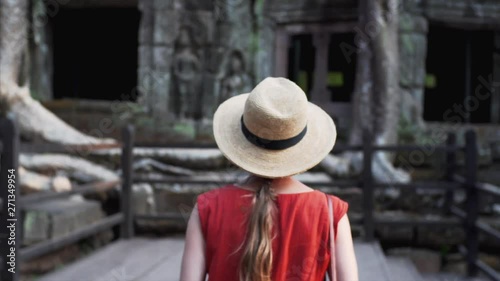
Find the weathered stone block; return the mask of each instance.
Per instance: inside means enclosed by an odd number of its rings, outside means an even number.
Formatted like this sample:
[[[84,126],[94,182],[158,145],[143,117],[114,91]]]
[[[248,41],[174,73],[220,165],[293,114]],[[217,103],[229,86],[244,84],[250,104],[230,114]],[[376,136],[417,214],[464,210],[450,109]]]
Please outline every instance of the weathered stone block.
[[[225,47],[229,47],[232,27],[228,24],[221,24],[216,26],[215,33],[214,44],[218,46]]]
[[[423,34],[411,33],[406,34],[404,33],[399,35],[400,57],[400,84],[405,87],[423,87],[425,80],[425,63],[427,48],[427,37]]]
[[[408,243],[412,241],[414,232],[413,227],[409,226],[399,226],[397,227],[385,225],[376,225],[375,230],[378,235],[381,241],[387,241],[393,243]],[[412,218],[410,214],[402,212],[396,211],[384,211],[386,212],[376,214],[375,218],[382,218],[388,220],[392,220],[399,221],[403,219],[408,220]]]
[[[214,5],[215,1],[199,0],[185,0],[185,9],[190,10],[206,10],[210,11],[214,9]]]
[[[457,245],[463,243],[465,236],[462,227],[450,227],[435,229],[437,228],[427,227],[417,227],[417,243],[420,245],[429,246],[435,248],[446,246],[450,246]]]
[[[145,9],[143,10],[139,29],[139,43],[142,44],[152,44],[153,42],[154,26],[154,10],[150,9]]]
[[[201,116],[211,119],[218,105],[217,93],[214,92],[214,84],[216,83],[216,79],[214,74],[206,73],[203,78],[203,92],[201,98],[202,98],[201,107],[202,112]]]
[[[401,114],[404,120],[408,121],[407,127],[408,126],[424,128],[423,111],[423,88],[401,88],[401,97],[400,104]],[[414,142],[417,137],[418,131],[413,129],[411,130],[404,130],[404,134],[400,133],[399,137],[406,141],[407,137],[409,141]],[[411,136],[406,133],[411,131]]]
[[[153,67],[153,47],[149,45],[140,45],[138,49],[138,63],[140,68],[147,68],[152,69]]]
[[[152,87],[151,96],[149,101],[150,107],[152,111],[152,115],[156,118],[165,117],[165,113],[169,113],[170,98],[169,93],[170,86],[171,76],[169,72],[165,72],[154,70],[151,78],[152,80],[151,89]]]
[[[155,194],[156,208],[158,213],[167,212],[180,213],[187,208],[191,208],[194,206],[197,195],[192,192],[181,192],[160,188],[154,190]]]
[[[154,8],[153,3],[154,5],[154,0],[139,0],[138,3],[138,9],[142,11],[146,10],[147,9],[152,9]]]
[[[99,203],[95,201],[85,200],[80,197],[75,197],[70,199],[61,199],[51,200],[31,205],[26,207],[26,219],[24,223],[24,244],[31,244],[53,238],[67,235],[76,230],[92,223],[102,218],[104,214]]]
[[[157,10],[170,9],[171,9],[175,6],[174,5],[175,0],[152,0],[154,8]]]
[[[173,58],[173,51],[174,51],[172,47],[159,46],[155,46],[154,48],[153,46],[153,58],[156,70],[162,72],[167,72],[170,70]]]
[[[155,10],[155,16],[153,40],[155,44],[163,45],[171,45],[175,42],[177,35],[178,31],[180,27],[179,13],[172,10]]]
[[[181,21],[183,26],[188,26],[192,32],[192,36],[194,40],[198,46],[202,46],[207,45],[212,43],[214,39],[215,21],[214,16],[212,12],[202,11],[187,11],[183,12]]]
[[[153,195],[153,189],[151,185],[147,184],[134,184],[133,187],[133,210],[134,214],[150,214],[155,212],[155,203]]]
[[[32,211],[28,209],[25,214],[24,223],[24,231],[23,244],[30,245],[41,241],[48,240],[49,238],[50,216],[46,212],[42,212]]]

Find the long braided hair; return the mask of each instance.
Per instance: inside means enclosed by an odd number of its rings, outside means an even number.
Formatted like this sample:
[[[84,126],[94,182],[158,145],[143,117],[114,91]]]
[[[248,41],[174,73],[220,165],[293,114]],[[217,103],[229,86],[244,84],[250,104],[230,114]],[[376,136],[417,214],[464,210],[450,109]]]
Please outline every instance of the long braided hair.
[[[253,206],[249,218],[247,232],[247,239],[243,249],[242,257],[240,262],[239,275],[240,281],[271,281],[272,265],[273,258],[272,247],[274,219],[276,212],[276,205],[275,201],[276,195],[271,186],[273,179],[267,179],[254,176],[250,176],[246,181],[247,184],[252,184],[258,186],[253,199]]]

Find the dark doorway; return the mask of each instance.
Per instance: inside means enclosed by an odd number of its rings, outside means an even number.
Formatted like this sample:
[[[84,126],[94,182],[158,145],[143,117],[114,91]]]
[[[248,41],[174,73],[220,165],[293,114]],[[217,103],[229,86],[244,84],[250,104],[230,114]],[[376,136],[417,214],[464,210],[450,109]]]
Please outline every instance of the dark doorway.
[[[475,90],[480,82],[480,77],[486,78],[493,72],[493,55],[494,33],[490,31],[468,31],[431,25],[428,36],[424,106],[424,119],[430,121],[476,123],[487,123],[491,121],[490,106],[491,96],[487,100],[475,98]],[[471,109],[467,114],[466,110],[467,105]]]
[[[288,74],[289,79],[293,81],[303,89],[310,99],[310,92],[313,82],[313,73],[315,65],[315,49],[312,42],[313,38],[312,34],[300,34],[291,36],[291,46],[288,53],[289,57],[288,59],[289,63]]]
[[[331,101],[336,102],[350,102],[354,88],[356,63],[356,53],[347,54],[345,50],[346,46],[355,46],[354,41],[354,33],[335,33],[330,36],[329,52],[328,71],[327,86],[331,93]]]
[[[136,100],[135,89],[137,84],[138,38],[138,30],[140,18],[140,12],[135,8],[85,8],[83,9],[62,9],[53,19],[54,43],[54,95],[55,99],[66,98],[72,98],[102,100]]]
[[[327,86],[331,94],[330,101],[335,102],[350,102],[352,93],[354,88],[356,60],[356,54],[354,53],[346,57],[345,46],[354,46],[354,33],[331,33],[328,48],[328,61]],[[315,58],[315,48],[313,44],[313,34],[299,34],[291,36],[291,45],[288,55],[289,66],[288,71],[288,77],[295,82],[307,93],[311,90],[314,78]]]

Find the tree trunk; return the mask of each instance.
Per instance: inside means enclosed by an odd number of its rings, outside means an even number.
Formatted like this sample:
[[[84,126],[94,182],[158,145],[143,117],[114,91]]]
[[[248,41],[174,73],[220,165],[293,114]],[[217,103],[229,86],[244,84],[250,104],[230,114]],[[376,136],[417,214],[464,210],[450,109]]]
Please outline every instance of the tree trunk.
[[[352,105],[353,109],[352,124],[349,140],[350,145],[361,145],[364,131],[370,132],[372,139],[372,143],[378,145],[393,144],[397,143],[397,128],[399,120],[399,90],[398,17],[398,0],[361,0],[359,8],[359,25],[356,31],[356,43],[358,54],[356,79]],[[411,179],[407,173],[394,167],[388,153],[380,152],[374,154],[373,161],[373,171],[374,179],[378,182],[407,182]],[[329,173],[337,176],[345,174],[345,163],[330,155],[321,164]],[[349,152],[342,156],[348,160],[355,173],[362,172],[362,152]],[[344,163],[340,167],[336,167],[337,163]]]
[[[28,64],[25,61],[25,53],[27,49],[29,21],[28,20],[28,0],[0,0],[0,106],[2,112],[12,112],[17,117],[21,132],[23,136],[31,137],[35,136],[50,142],[72,145],[83,145],[90,144],[111,143],[115,140],[105,139],[100,139],[89,136],[82,133],[73,128],[56,116],[31,97],[29,87],[25,81],[30,81],[27,77],[22,76],[29,72],[24,71]]]
[[[352,145],[358,145],[362,143],[362,138],[363,130],[371,130],[372,126],[370,120],[372,120],[371,105],[373,92],[372,77],[372,52],[370,46],[370,38],[365,34],[365,29],[372,20],[370,12],[373,1],[361,0],[359,3],[359,11],[358,15],[359,19],[359,25],[356,30],[355,42],[357,49],[357,59],[355,83],[352,105],[353,112],[352,117],[352,125],[349,138],[349,143]]]
[[[374,122],[374,127],[375,135],[379,144],[393,144],[397,142],[397,129],[399,118],[399,103],[400,99],[399,82],[399,63],[398,40],[398,0],[376,0],[374,4],[373,17],[379,27],[379,30],[373,39],[372,46],[374,55],[372,67],[374,100],[372,104],[375,115]]]
[[[28,154],[20,154],[19,161],[20,165],[36,172],[50,172],[54,173],[57,171],[64,171],[71,178],[86,182],[105,181],[119,181],[119,176],[115,172],[110,170],[103,166],[93,163],[81,158],[62,154],[34,154],[36,155]]]

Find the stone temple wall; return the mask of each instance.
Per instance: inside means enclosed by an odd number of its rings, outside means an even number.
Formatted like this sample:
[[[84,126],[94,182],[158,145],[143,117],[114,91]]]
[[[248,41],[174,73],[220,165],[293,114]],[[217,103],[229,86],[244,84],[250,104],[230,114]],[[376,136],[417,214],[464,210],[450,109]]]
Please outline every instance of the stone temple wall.
[[[355,22],[357,18],[357,5],[354,1],[340,0],[331,1],[321,0],[218,0],[211,1],[195,0],[140,0],[139,5],[142,15],[139,38],[139,87],[143,95],[141,101],[151,116],[162,119],[166,117],[176,120],[192,119],[196,120],[210,119],[217,105],[228,97],[250,90],[253,84],[268,76],[273,75],[276,28],[281,25],[301,23],[328,23]],[[400,5],[400,64],[401,70],[402,112],[412,124],[423,124],[423,99],[428,26],[430,22],[465,28],[477,28],[500,29],[500,4],[493,0],[474,1],[458,0],[401,0]]]
[[[139,87],[142,94],[141,102],[153,117],[162,119],[169,118],[173,120],[197,120],[210,119],[218,103],[231,96],[248,91],[253,83],[255,43],[256,39],[255,32],[257,26],[256,17],[253,13],[253,1],[243,0],[219,0],[215,1],[193,0],[184,1],[176,0],[155,1],[151,0],[141,0],[139,5],[142,15],[139,38]]]
[[[400,52],[401,88],[403,97],[402,112],[407,119],[414,124],[423,124],[423,102],[427,40],[428,24],[434,24],[462,29],[475,30],[487,29],[500,31],[500,2],[493,0],[473,1],[461,0],[407,0],[402,2],[400,17]],[[498,59],[499,55],[495,55],[493,81],[500,81],[500,64]],[[493,103],[499,103],[495,108],[500,108],[499,95],[494,93]],[[493,112],[492,120],[500,120],[497,113]],[[500,41],[500,35],[497,31],[496,41]]]

